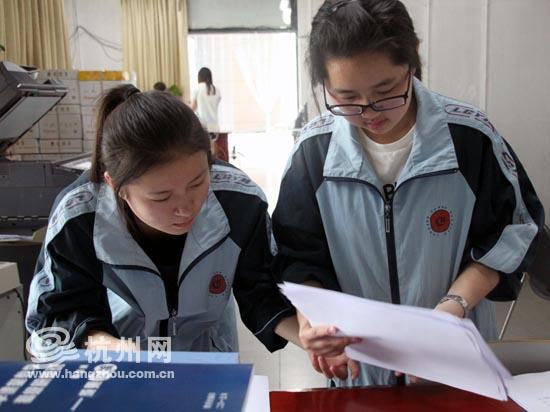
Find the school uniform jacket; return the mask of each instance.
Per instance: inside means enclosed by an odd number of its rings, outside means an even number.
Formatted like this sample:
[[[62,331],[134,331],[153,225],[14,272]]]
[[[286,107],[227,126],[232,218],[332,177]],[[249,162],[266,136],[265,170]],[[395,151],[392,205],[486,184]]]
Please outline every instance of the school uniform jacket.
[[[273,216],[274,233],[278,243],[279,253],[274,265],[277,276],[285,280],[299,283],[314,279],[327,288],[375,300],[431,308],[445,295],[455,279],[470,262],[478,262],[499,272],[500,283],[491,296],[496,299],[513,299],[519,284],[518,277],[532,258],[536,236],[544,221],[544,211],[529,180],[515,154],[482,112],[472,106],[431,92],[414,78],[414,91],[417,101],[416,130],[410,155],[395,184],[385,186],[380,182],[360,144],[361,134],[345,118],[326,114],[304,126],[283,178],[278,203]],[[485,338],[496,339],[495,318],[492,303],[484,298],[469,315]],[[360,384],[385,384],[393,380],[389,372],[364,367]]]
[[[273,329],[280,319],[291,314],[293,309],[280,294],[271,274],[269,266],[275,249],[265,195],[246,174],[227,164],[216,164],[212,166],[209,194],[186,239],[179,266],[177,307],[168,307],[164,284],[159,271],[129,233],[120,215],[113,190],[105,184],[93,184],[84,175],[60,195],[51,215],[44,244],[31,285],[26,323],[29,332],[37,331],[34,339],[40,339],[39,330],[46,327],[59,327],[67,329],[72,343],[79,346],[89,330],[103,330],[117,337],[135,338],[139,336],[144,350],[149,336],[172,336],[171,348],[177,350],[208,351],[238,351],[232,290],[238,303],[241,316],[246,326],[272,351],[284,347],[286,341],[276,335]]]

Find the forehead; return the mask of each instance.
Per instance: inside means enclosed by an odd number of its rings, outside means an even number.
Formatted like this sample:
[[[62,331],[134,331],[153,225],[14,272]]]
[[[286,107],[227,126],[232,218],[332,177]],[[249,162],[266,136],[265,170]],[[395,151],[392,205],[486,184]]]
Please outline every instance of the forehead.
[[[148,190],[153,189],[157,190],[164,189],[168,190],[189,182],[193,180],[203,172],[208,169],[208,162],[206,152],[200,151],[190,155],[186,154],[180,154],[166,162],[156,166],[150,169],[138,178],[132,181],[131,185],[140,187]]]
[[[372,88],[381,82],[386,81],[394,81],[400,78],[407,69],[407,65],[395,65],[387,53],[371,52],[365,52],[349,57],[338,57],[330,58],[326,61],[327,77],[326,84],[333,89],[354,90]]]

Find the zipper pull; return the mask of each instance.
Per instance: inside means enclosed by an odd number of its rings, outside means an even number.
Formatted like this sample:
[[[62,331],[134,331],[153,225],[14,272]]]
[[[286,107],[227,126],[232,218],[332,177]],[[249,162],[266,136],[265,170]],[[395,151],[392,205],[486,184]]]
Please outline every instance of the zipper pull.
[[[391,207],[390,205],[386,203],[384,207],[385,227],[385,231],[386,233],[390,233],[391,227]]]
[[[171,313],[172,327],[172,336],[176,336],[177,333],[176,328],[176,321],[177,311],[176,309],[172,309]]]

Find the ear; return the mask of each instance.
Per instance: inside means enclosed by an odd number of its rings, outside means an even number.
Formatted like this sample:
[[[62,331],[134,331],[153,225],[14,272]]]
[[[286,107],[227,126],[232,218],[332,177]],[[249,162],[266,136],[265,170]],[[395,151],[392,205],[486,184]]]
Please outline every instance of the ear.
[[[105,182],[113,189],[115,189],[115,185],[113,180],[108,171],[105,171],[103,175]]]

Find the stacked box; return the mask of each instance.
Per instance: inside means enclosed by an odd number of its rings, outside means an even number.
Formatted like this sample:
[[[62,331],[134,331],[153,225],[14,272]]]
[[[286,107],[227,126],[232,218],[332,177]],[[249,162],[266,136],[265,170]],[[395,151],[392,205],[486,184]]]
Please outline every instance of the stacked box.
[[[83,140],[83,152],[88,153],[86,152],[91,152],[94,150],[95,142],[96,141],[88,140]]]
[[[39,142],[40,153],[42,154],[49,153],[59,153],[59,139],[45,139],[41,138]]]
[[[39,127],[40,139],[44,139],[48,140],[59,139],[59,127],[57,113],[55,107],[43,117],[39,122]]]
[[[118,71],[104,71],[103,76],[102,87],[104,92],[112,88],[119,86],[123,84],[130,84],[129,78],[130,76],[128,72]]]
[[[20,154],[32,154],[39,153],[39,149],[38,140],[33,137],[32,132],[29,131],[13,145],[9,149],[9,155]]]
[[[77,139],[60,139],[59,142],[59,153],[65,154],[66,153],[82,153],[83,151],[83,142],[81,139],[75,140]]]
[[[59,139],[82,139],[82,127],[81,108],[77,105],[57,105],[56,110],[58,115],[59,133]]]
[[[82,106],[81,109],[82,117],[83,137],[84,141],[95,141],[96,135],[96,127],[98,112],[98,106]]]
[[[98,114],[98,101],[104,91],[125,83],[131,83],[131,77],[135,81],[135,73],[118,71],[43,70],[38,73],[38,81],[43,82],[52,79],[62,82],[68,89],[68,94],[23,137],[8,150],[10,155],[29,160],[53,160],[72,156],[79,153],[93,151],[96,137],[96,126]]]
[[[82,106],[93,106],[98,103],[102,93],[102,88],[103,72],[99,71],[80,71],[78,75],[79,79],[80,98],[80,102]]]
[[[60,81],[68,88],[68,92],[66,96],[61,100],[59,104],[66,105],[80,105],[80,95],[78,81],[78,70],[51,70],[49,77],[51,78],[55,78]]]

